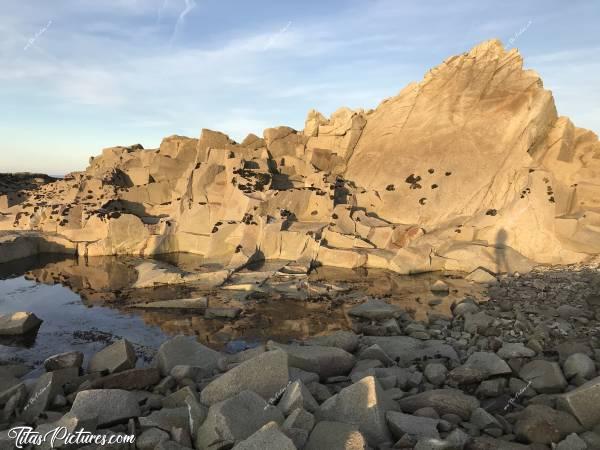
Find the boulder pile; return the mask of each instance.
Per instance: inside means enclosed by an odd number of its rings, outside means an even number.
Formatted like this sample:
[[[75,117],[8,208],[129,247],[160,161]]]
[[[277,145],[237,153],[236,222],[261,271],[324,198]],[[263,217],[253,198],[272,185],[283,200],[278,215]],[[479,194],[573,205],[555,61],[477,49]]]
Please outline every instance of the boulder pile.
[[[193,252],[235,270],[256,259],[282,259],[295,261],[295,270],[306,270],[316,263],[351,268],[384,268],[404,274],[444,269],[472,272],[473,279],[487,280],[491,273],[527,272],[535,263],[566,264],[581,262],[600,252],[600,182],[600,145],[594,132],[575,127],[568,118],[558,116],[551,93],[544,89],[537,73],[525,69],[517,49],[505,50],[499,41],[487,41],[460,55],[451,57],[427,73],[422,82],[410,84],[396,96],[383,101],[374,111],[340,109],[327,118],[315,111],[309,112],[303,131],[283,126],[264,130],[262,137],[251,134],[238,144],[224,134],[204,129],[198,139],[179,136],[166,137],[158,149],[147,150],[138,145],[104,149],[83,172],[70,173],[64,179],[0,194],[0,262],[40,252],[69,252],[83,256],[128,254],[145,256],[176,252]]]
[[[0,365],[0,435],[0,448],[10,448],[9,427],[29,425],[41,433],[59,426],[108,435],[136,435],[136,449],[235,449],[288,450],[444,449],[449,450],[600,449],[600,307],[596,267],[574,267],[569,271],[535,271],[530,274],[504,278],[490,288],[490,300],[481,304],[467,298],[455,304],[450,318],[431,313],[425,322],[416,321],[399,308],[380,299],[367,299],[349,310],[353,331],[339,331],[291,343],[270,342],[233,354],[220,353],[201,344],[193,337],[177,336],[161,344],[153,363],[144,367],[128,340],[116,341],[87,360],[77,351],[52,356],[43,363],[46,372],[36,378],[26,375],[29,369],[17,364]],[[556,298],[567,291],[567,300]],[[86,446],[88,450],[105,447]]]

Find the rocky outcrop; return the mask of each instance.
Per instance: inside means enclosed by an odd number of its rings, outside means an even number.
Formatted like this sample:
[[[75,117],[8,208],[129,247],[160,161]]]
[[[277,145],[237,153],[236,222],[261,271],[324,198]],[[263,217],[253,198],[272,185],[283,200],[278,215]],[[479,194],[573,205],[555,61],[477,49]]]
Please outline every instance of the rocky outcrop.
[[[9,174],[5,173],[0,173],[0,208],[8,208],[16,204],[20,203],[25,196],[24,191],[36,189],[45,184],[55,181],[57,179],[44,174],[20,173]]]
[[[81,256],[132,254],[145,256],[173,252],[194,252],[234,270],[256,259],[286,259],[306,269],[315,263],[352,268],[382,268],[406,274],[443,269],[485,273],[526,272],[536,263],[565,264],[579,262],[600,252],[600,209],[599,196],[600,144],[595,133],[575,127],[566,117],[558,117],[552,95],[535,72],[523,69],[522,56],[514,49],[506,51],[498,41],[487,41],[460,55],[452,57],[427,73],[421,82],[412,84],[371,111],[340,109],[327,118],[313,110],[308,115],[304,130],[281,127],[266,129],[262,138],[251,134],[240,144],[217,132],[203,129],[198,139],[179,136],[166,137],[157,150],[146,150],[139,146],[106,148],[83,172],[69,174],[64,180],[27,186],[15,193],[0,193],[0,229],[12,233],[10,242],[29,247],[27,252],[9,252],[17,256],[44,251],[75,251]],[[0,236],[0,262],[11,257],[1,247],[12,244]],[[46,237],[52,245],[39,245],[39,236]]]

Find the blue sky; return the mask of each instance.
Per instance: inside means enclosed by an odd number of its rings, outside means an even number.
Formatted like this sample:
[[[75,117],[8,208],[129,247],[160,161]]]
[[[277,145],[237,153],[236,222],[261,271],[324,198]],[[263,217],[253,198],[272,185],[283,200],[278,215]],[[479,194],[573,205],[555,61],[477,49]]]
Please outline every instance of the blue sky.
[[[202,127],[221,130],[240,140],[250,131],[260,135],[266,126],[288,125],[301,129],[308,109],[315,108],[328,115],[340,106],[371,108],[401,90],[408,82],[420,80],[427,70],[451,55],[458,54],[487,39],[499,37],[507,47],[517,47],[525,57],[525,66],[536,70],[554,93],[560,115],[569,115],[576,125],[600,132],[600,1],[448,1],[350,0],[346,1],[120,0],[3,0],[0,28],[0,172],[29,170],[57,174],[84,169],[90,156],[98,154],[103,147],[141,143],[147,148],[157,147],[164,136],[179,134],[197,137]]]

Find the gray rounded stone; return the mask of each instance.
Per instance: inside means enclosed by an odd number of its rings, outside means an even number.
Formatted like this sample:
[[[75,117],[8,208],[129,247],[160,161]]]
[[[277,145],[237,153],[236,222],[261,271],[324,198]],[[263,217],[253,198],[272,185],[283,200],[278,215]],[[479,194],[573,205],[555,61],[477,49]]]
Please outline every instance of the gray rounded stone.
[[[503,359],[518,358],[527,357],[525,358],[533,357],[537,354],[535,351],[527,347],[521,343],[504,343],[497,353],[498,356]]]
[[[98,419],[98,426],[105,426],[125,421],[131,418],[139,417],[141,413],[137,400],[134,394],[125,390],[113,389],[100,389],[98,390],[88,390],[79,392],[76,397],[71,409],[72,414],[82,417],[87,417],[91,415],[96,415]]]
[[[585,379],[590,379],[594,377],[596,373],[596,369],[594,361],[588,356],[582,353],[576,353],[569,356],[563,364],[563,370],[566,377],[570,379],[576,376],[579,376]]]
[[[526,381],[531,381],[531,385],[537,392],[549,394],[562,392],[567,386],[567,382],[558,363],[542,360],[534,360],[523,366],[519,372],[520,378]]]
[[[269,400],[284,390],[289,381],[288,358],[285,352],[277,350],[263,353],[236,366],[207,385],[201,392],[201,400],[203,404],[211,405],[231,397],[245,390],[249,390],[258,394],[265,400]]]
[[[448,374],[448,370],[443,364],[439,363],[432,363],[425,366],[424,374],[427,380],[433,384],[437,386],[441,385],[446,381]]]
[[[165,442],[170,440],[170,437],[168,433],[164,431],[157,428],[151,428],[144,431],[136,440],[136,448],[139,450],[154,450],[160,443]]]

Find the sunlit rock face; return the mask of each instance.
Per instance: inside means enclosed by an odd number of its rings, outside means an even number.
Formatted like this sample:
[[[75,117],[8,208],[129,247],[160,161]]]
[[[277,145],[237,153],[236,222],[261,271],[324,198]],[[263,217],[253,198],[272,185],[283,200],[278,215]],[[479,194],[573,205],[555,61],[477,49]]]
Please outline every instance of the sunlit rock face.
[[[304,130],[281,127],[266,129],[262,138],[250,134],[241,144],[218,132],[203,129],[198,139],[179,136],[165,137],[159,149],[147,150],[139,146],[107,148],[82,172],[70,174],[66,179],[0,194],[0,226],[3,242],[29,241],[14,233],[29,230],[45,236],[52,244],[28,243],[27,254],[45,249],[75,251],[81,256],[130,254],[143,256],[176,252],[190,252],[221,263],[230,271],[257,259],[287,259],[307,269],[314,263],[349,268],[383,268],[406,274],[443,269],[470,271],[482,267],[492,272],[528,271],[535,263],[569,264],[600,253],[600,144],[595,133],[575,127],[566,117],[558,117],[552,96],[535,72],[523,69],[523,61],[517,50],[506,51],[498,41],[487,41],[461,55],[451,57],[427,73],[421,82],[411,84],[372,111],[340,109],[329,118],[310,110]],[[8,257],[0,248],[0,260]]]

